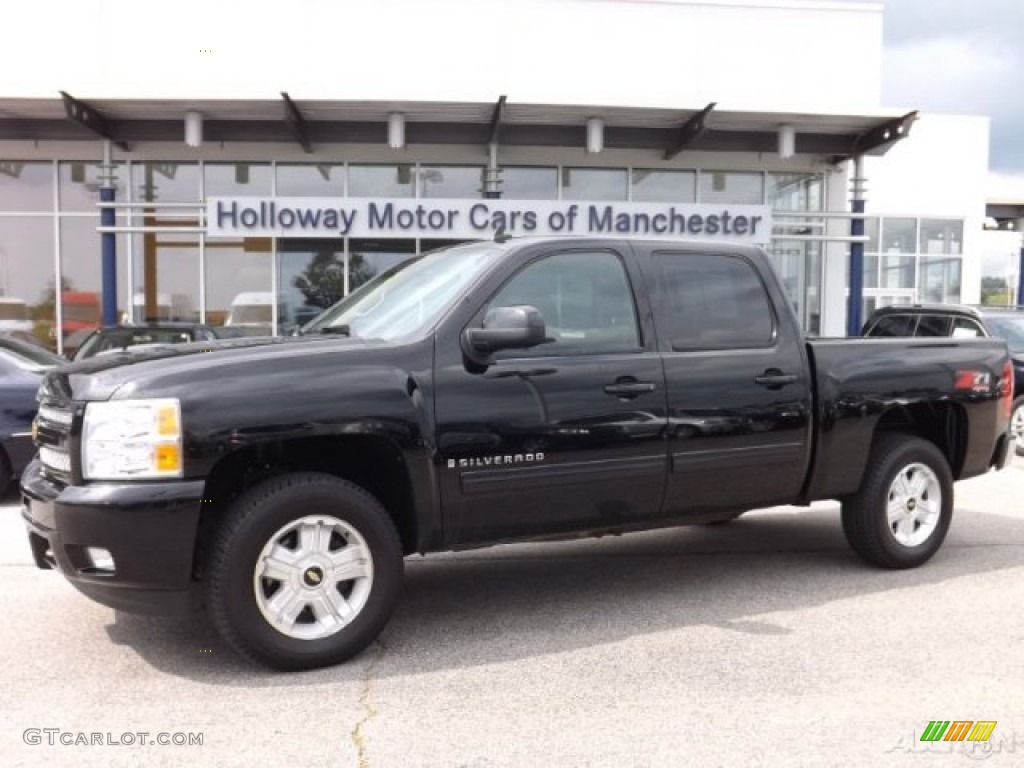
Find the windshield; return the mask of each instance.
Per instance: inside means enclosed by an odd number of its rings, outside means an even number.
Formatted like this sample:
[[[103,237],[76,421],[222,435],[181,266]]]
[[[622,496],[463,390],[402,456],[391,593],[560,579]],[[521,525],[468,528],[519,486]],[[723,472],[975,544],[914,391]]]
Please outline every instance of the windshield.
[[[371,280],[303,328],[303,333],[317,332],[322,329],[346,326],[351,336],[389,340],[420,333],[433,326],[457,298],[503,251],[492,243],[477,243],[440,250],[403,263]]]
[[[985,318],[990,328],[992,336],[1006,340],[1009,348],[1015,354],[1024,353],[1024,313],[1018,316],[1010,315],[991,315]]]

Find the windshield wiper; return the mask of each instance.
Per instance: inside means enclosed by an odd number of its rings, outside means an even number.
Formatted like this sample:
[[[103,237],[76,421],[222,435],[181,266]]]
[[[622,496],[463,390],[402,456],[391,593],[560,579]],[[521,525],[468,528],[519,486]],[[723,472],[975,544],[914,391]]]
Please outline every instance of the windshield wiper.
[[[335,326],[325,326],[319,329],[320,334],[333,334],[345,336],[351,336],[350,328],[348,324],[342,324]]]

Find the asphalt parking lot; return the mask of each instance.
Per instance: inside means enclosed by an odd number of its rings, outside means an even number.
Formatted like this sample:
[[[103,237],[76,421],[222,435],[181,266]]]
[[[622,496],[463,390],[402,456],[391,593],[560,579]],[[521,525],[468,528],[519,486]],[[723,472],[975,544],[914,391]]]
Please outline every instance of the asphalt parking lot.
[[[0,506],[0,559],[5,587],[0,593],[3,704],[0,708],[0,762],[5,766],[267,765],[296,766],[920,766],[985,764],[1024,767],[1024,460],[1011,469],[960,484],[954,521],[944,548],[928,565],[910,572],[885,572],[861,564],[845,546],[834,505],[754,512],[730,525],[670,530],[593,541],[508,547],[408,561],[405,597],[392,621],[373,648],[345,666],[299,674],[270,673],[238,660],[199,618],[184,621],[130,616],[90,603],[54,574],[32,566],[16,502]],[[928,744],[917,740],[928,721],[996,720],[996,729],[985,744]],[[161,734],[202,734],[202,744],[150,744]],[[81,737],[124,743],[61,745]]]

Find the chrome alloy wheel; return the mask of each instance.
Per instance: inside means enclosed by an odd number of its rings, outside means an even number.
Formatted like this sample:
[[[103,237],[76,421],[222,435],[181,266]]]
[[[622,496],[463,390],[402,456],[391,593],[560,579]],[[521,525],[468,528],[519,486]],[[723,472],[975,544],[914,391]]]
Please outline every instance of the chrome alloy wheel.
[[[355,528],[338,518],[318,515],[300,518],[285,525],[270,538],[257,559],[253,580],[257,605],[267,622],[282,634],[295,639],[318,640],[334,635],[354,620],[366,604],[373,585],[373,561],[367,542]]]
[[[1018,446],[1024,445],[1024,402],[1015,408],[1011,416],[1010,425],[1010,432],[1016,439]]]
[[[888,495],[887,514],[888,525],[896,541],[906,547],[916,547],[928,539],[937,527],[942,507],[942,492],[938,477],[932,469],[922,463],[914,463],[906,466],[897,473],[890,487]]]

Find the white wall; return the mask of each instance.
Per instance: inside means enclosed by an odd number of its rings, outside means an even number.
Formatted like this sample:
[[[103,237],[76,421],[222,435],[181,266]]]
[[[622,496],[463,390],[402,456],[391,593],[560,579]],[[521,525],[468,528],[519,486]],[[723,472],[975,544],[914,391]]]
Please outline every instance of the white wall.
[[[914,123],[909,137],[892,147],[887,154],[879,158],[865,158],[867,182],[867,212],[875,214],[965,218],[963,250],[962,299],[964,303],[979,303],[983,250],[981,236],[985,213],[986,190],[988,182],[989,130],[990,119],[986,117],[926,115]]]
[[[882,7],[879,3],[819,2],[788,0],[329,0],[251,0],[245,4],[226,0],[177,0],[172,3],[140,3],[135,0],[38,0],[4,4],[4,29],[19,31],[5,36],[0,51],[0,96],[53,97],[61,89],[81,98],[275,98],[285,89],[296,99],[440,100],[493,101],[503,92],[516,102],[639,106],[698,107],[715,100],[721,108],[808,109],[833,112],[878,107],[881,93]]]

